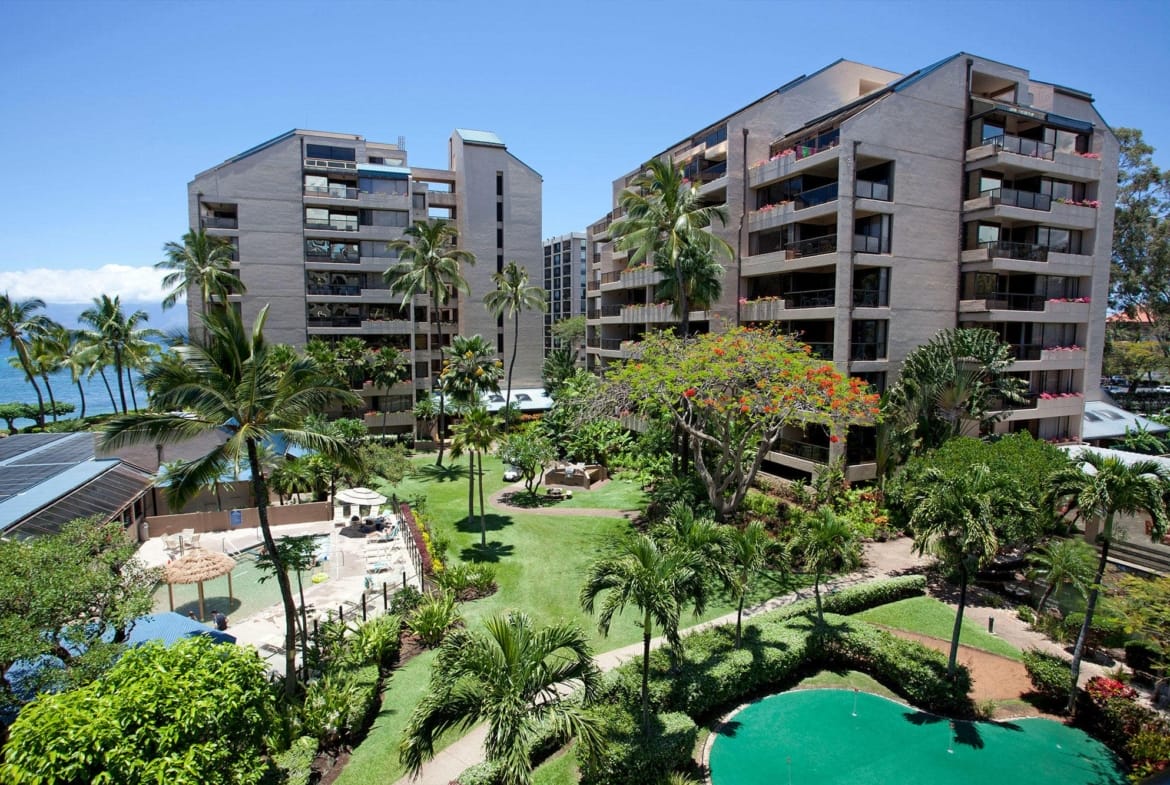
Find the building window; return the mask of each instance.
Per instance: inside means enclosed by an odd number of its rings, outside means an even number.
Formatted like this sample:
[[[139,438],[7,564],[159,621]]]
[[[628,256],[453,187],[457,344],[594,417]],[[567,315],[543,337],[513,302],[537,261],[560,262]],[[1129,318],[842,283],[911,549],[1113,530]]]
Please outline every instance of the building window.
[[[356,161],[356,152],[354,148],[332,146],[317,144],[306,144],[306,156],[310,158],[318,158],[343,161]]]
[[[404,195],[408,192],[409,182],[404,179],[395,179],[360,177],[358,181],[359,189],[362,193],[396,195]]]
[[[887,320],[856,320],[852,324],[850,359],[855,361],[878,360],[885,359],[887,352]]]
[[[891,216],[882,214],[860,219],[855,222],[854,249],[857,253],[890,254]]]
[[[360,223],[364,226],[372,226],[404,228],[409,225],[409,212],[400,210],[360,210]]]
[[[880,267],[878,268],[856,268],[854,275],[854,286],[853,295],[854,307],[889,307],[889,288],[890,268]]]

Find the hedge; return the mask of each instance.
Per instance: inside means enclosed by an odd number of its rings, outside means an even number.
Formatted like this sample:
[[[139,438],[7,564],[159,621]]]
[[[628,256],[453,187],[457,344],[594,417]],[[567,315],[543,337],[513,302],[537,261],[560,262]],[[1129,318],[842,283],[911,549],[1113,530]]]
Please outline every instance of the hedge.
[[[1034,689],[1038,694],[1052,705],[1050,708],[1063,707],[1068,696],[1071,683],[1071,665],[1061,657],[1033,648],[1023,653],[1023,662]]]
[[[315,760],[318,748],[318,740],[312,736],[302,736],[294,741],[289,749],[274,756],[274,761],[284,776],[283,782],[287,785],[308,785],[314,773],[311,767]]]
[[[640,725],[640,711],[610,705],[599,713],[604,725],[603,733],[605,741],[596,758],[581,760],[581,785],[616,785],[620,783],[636,783],[642,785],[660,781],[671,771],[682,766],[689,760],[697,738],[697,727],[690,717],[680,712],[659,713],[654,716],[649,734],[643,734]]]

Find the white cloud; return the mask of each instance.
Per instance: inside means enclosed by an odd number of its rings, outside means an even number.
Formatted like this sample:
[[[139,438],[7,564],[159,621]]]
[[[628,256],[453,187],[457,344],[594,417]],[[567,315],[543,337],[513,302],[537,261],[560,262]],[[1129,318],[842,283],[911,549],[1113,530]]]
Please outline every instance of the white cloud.
[[[150,266],[142,267],[108,264],[95,269],[62,269],[36,268],[19,271],[0,271],[0,290],[15,299],[39,298],[48,303],[89,303],[101,294],[120,295],[124,302],[159,302],[163,296],[161,280],[165,272]]]

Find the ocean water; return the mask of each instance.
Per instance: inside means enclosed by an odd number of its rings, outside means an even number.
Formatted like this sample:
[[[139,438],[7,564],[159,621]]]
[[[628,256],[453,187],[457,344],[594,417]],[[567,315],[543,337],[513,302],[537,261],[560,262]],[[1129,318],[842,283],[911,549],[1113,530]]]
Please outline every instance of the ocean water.
[[[20,369],[12,367],[10,361],[13,355],[5,353],[0,364],[0,403],[19,402],[36,405],[36,395]],[[91,379],[82,381],[86,403],[86,415],[114,412],[115,407],[99,375]],[[76,407],[74,412],[66,417],[78,417],[81,411],[81,394],[67,371],[49,375],[54,397],[59,402],[71,403]],[[145,407],[147,399],[139,377],[134,376],[139,406]],[[117,382],[110,368],[107,374],[116,401],[118,395]],[[49,398],[40,379],[37,379],[47,407]],[[32,424],[32,420],[16,420],[17,427],[24,427]],[[130,387],[126,386],[127,404],[133,409]],[[0,428],[6,427],[1,421]]]

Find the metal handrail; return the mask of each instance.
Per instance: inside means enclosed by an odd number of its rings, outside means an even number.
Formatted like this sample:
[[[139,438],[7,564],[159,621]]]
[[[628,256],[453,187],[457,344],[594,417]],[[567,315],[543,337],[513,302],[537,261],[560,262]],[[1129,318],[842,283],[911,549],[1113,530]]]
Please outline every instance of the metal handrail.
[[[884,201],[890,201],[890,187],[888,183],[862,180],[858,179],[855,188],[855,195],[859,198],[866,198]]]
[[[600,284],[614,283],[620,281],[622,273],[622,271],[610,272],[602,273],[600,277]]]
[[[321,196],[329,198],[350,199],[350,200],[357,199],[359,192],[357,188],[339,185],[317,186],[306,185],[304,188],[304,194],[308,196]]]
[[[782,438],[777,441],[776,445],[780,452],[791,455],[818,463],[829,463],[830,450],[828,446],[809,443],[787,438]]]
[[[359,230],[356,216],[352,222],[346,221],[335,221],[333,218],[328,221],[318,221],[306,219],[304,225],[308,229],[355,232]]]
[[[854,307],[888,307],[888,290],[876,289],[859,289],[855,288],[853,291],[853,303]]]
[[[833,253],[837,251],[837,238],[835,234],[790,242],[784,246],[786,252],[792,252],[794,258],[818,255],[828,253]]]
[[[784,300],[786,309],[793,309],[823,307],[833,306],[835,302],[835,289],[821,289],[817,290],[792,291],[787,293]]]
[[[1049,211],[1051,207],[1051,195],[1003,187],[984,191],[979,195],[990,197],[991,203],[1045,211]]]
[[[1029,157],[1039,158],[1047,160],[1054,160],[1055,145],[1037,140],[1029,139],[1007,134],[986,138],[978,146],[991,145],[1002,151]]]
[[[1046,246],[1032,243],[1023,243],[997,240],[981,243],[980,247],[987,249],[993,257],[1008,258],[1029,261],[1048,262],[1048,254],[1050,249]]]
[[[799,210],[837,200],[839,193],[838,183],[834,182],[796,194],[793,198],[794,204],[794,209]]]

